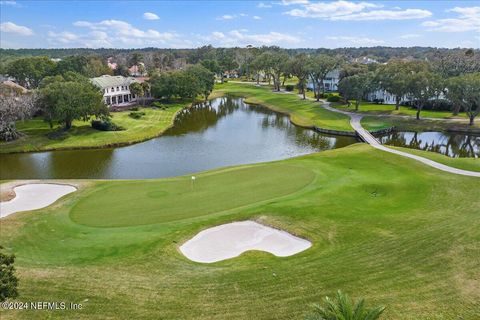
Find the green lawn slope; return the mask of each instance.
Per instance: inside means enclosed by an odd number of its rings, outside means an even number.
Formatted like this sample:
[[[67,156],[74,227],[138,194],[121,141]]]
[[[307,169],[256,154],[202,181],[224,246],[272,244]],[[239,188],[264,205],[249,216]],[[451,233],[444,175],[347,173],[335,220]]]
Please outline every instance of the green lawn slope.
[[[291,93],[279,92],[273,92],[271,88],[267,86],[256,86],[249,83],[245,84],[239,83],[225,83],[223,84],[217,84],[214,94],[216,96],[223,94],[229,94],[244,97],[247,103],[258,104],[265,106],[276,111],[289,114],[291,121],[295,124],[306,127],[316,126],[325,129],[343,131],[353,131],[349,123],[349,117],[345,115],[329,111],[321,108],[318,102],[307,100],[302,100],[295,92]]]
[[[64,301],[84,304],[81,311],[12,311],[0,310],[1,319],[301,319],[311,304],[340,289],[355,298],[365,297],[369,305],[387,305],[384,319],[477,319],[480,312],[480,246],[480,200],[475,192],[479,185],[479,179],[445,173],[412,160],[376,150],[364,144],[357,145],[277,162],[221,169],[198,174],[193,188],[189,177],[142,181],[91,181],[89,186],[65,197],[51,207],[32,212],[18,213],[1,220],[0,244],[17,256],[16,265],[20,279],[20,301]],[[287,231],[310,240],[314,246],[294,256],[281,258],[264,252],[247,252],[239,257],[212,264],[201,264],[190,261],[179,252],[179,246],[201,230],[219,224],[246,219],[252,219]]]
[[[116,124],[125,128],[127,130],[119,131],[100,131],[92,128],[90,122],[74,121],[73,126],[70,130],[64,131],[56,137],[51,137],[52,130],[49,125],[40,118],[36,118],[21,122],[17,122],[17,128],[23,136],[15,141],[0,143],[0,153],[25,152],[55,150],[66,149],[99,148],[126,145],[144,141],[155,137],[159,135],[173,124],[176,113],[183,108],[189,105],[189,103],[175,103],[170,105],[166,110],[147,108],[140,108],[140,112],[145,112],[145,115],[139,119],[134,119],[128,115],[131,111],[112,112],[112,121]]]

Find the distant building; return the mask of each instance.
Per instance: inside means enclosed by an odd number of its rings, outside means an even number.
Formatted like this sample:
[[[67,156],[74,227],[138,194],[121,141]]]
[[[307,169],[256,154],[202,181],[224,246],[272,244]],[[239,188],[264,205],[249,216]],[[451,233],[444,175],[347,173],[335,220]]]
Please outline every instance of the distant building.
[[[117,63],[113,62],[113,57],[109,57],[107,60],[107,64],[110,69],[115,70],[117,69],[118,65]]]
[[[134,77],[142,77],[146,75],[147,74],[146,71],[144,63],[140,62],[139,61],[138,65],[134,65],[129,68],[128,70],[130,75]]]
[[[340,74],[340,69],[336,69],[328,72],[324,81],[325,90],[328,91],[336,91],[338,90],[338,86]],[[310,79],[307,85],[307,88],[313,90],[314,86],[312,80]]]
[[[377,102],[377,103],[393,105],[396,104],[396,95],[392,94],[385,90],[376,90],[366,95],[366,100],[370,102]],[[401,99],[400,104],[402,104],[411,101],[407,96],[403,96]]]
[[[137,101],[137,97],[130,92],[130,85],[135,82],[139,82],[135,78],[129,77],[118,76],[102,75],[102,76],[90,79],[92,80],[90,81],[102,91],[105,104],[109,106],[121,106],[133,104]]]
[[[1,81],[0,82],[0,96],[8,96],[12,94],[24,94],[28,92],[28,89],[10,80],[3,80]]]
[[[372,58],[371,58],[364,56],[365,57],[361,57],[355,58],[351,61],[353,62],[363,64],[377,64],[378,62],[378,61]]]

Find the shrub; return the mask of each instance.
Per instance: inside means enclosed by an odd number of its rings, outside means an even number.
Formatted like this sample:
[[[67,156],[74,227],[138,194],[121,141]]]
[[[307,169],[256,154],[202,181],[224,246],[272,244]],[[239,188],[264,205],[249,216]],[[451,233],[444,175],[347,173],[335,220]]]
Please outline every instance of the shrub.
[[[341,97],[336,95],[329,95],[331,96],[327,97],[327,101],[330,102],[339,102],[341,99]]]
[[[128,110],[134,111],[138,111],[140,109],[137,107],[133,107]]]
[[[289,85],[291,84],[287,85],[286,84],[285,89],[287,91],[293,91],[294,89],[294,85]]]
[[[14,265],[15,259],[15,255],[2,252],[3,248],[4,247],[0,246],[0,273],[1,277],[0,286],[0,302],[3,302],[9,298],[16,298],[18,295],[17,286],[18,288],[18,279],[16,275],[16,271]]]
[[[125,130],[124,128],[115,124],[108,118],[104,119],[94,120],[92,120],[91,125],[94,129],[102,131],[120,131]]]
[[[16,130],[15,123],[11,122],[9,123],[0,123],[0,140],[7,141],[11,141],[16,139],[20,136],[19,135],[18,131]]]
[[[161,102],[156,101],[151,104],[153,106],[151,107],[162,109],[160,110],[164,110],[168,109],[168,105],[160,103]]]
[[[323,305],[315,304],[312,307],[312,312],[304,318],[307,320],[341,320],[345,319],[360,320],[379,320],[386,307],[381,306],[373,308],[369,308],[365,307],[364,299],[361,299],[356,303],[345,294],[340,291],[338,291],[334,299],[327,297],[324,298]]]
[[[144,113],[146,112],[141,112],[135,111],[137,112],[131,112],[130,111],[129,116],[134,119],[139,119],[146,114]]]

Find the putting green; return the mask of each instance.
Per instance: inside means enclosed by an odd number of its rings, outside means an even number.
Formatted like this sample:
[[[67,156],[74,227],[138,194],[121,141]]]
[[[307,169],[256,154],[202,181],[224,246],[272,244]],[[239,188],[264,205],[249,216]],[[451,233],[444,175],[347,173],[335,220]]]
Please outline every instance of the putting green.
[[[191,177],[184,177],[161,181],[143,181],[111,183],[81,199],[73,208],[70,215],[71,219],[80,224],[96,227],[118,227],[150,224],[173,221],[205,215],[288,195],[299,190],[309,184],[315,178],[315,173],[307,168],[276,164],[268,166],[263,165],[198,175],[193,185]]]

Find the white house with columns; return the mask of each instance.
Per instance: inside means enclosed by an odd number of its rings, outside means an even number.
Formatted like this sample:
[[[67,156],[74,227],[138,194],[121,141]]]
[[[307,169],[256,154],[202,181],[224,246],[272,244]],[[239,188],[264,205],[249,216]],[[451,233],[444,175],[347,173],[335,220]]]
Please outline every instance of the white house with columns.
[[[102,76],[90,79],[92,83],[96,86],[102,91],[105,104],[109,106],[124,106],[133,104],[137,101],[137,97],[130,92],[130,85],[135,82],[141,82],[132,77],[114,76],[106,75],[102,75]]]

